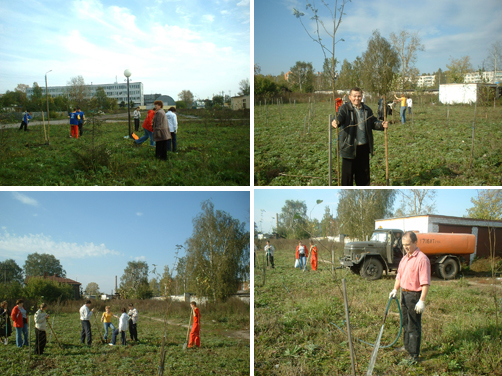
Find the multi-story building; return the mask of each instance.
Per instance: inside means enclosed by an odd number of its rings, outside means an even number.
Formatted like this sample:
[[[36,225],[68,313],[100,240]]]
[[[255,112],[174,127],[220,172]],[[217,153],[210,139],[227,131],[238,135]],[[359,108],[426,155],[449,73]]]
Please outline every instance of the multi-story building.
[[[127,83],[113,83],[111,84],[100,84],[84,85],[84,87],[88,92],[88,96],[91,97],[95,96],[96,91],[99,87],[103,88],[108,97],[117,99],[118,103],[123,101],[127,104]],[[143,86],[142,82],[133,82],[129,84],[129,96],[136,106],[144,105],[144,101]],[[53,97],[59,96],[68,95],[69,86],[50,86],[47,93]],[[33,88],[27,88],[27,97],[30,98],[33,93]],[[45,86],[41,86],[43,95],[45,95]]]
[[[502,71],[497,71],[496,76],[494,71],[486,71],[484,72],[473,72],[467,73],[464,77],[464,83],[485,83],[496,84],[497,82],[502,83]]]
[[[422,76],[418,76],[417,79],[417,83],[416,83],[418,87],[429,87],[434,86],[435,82],[435,75],[426,75]]]

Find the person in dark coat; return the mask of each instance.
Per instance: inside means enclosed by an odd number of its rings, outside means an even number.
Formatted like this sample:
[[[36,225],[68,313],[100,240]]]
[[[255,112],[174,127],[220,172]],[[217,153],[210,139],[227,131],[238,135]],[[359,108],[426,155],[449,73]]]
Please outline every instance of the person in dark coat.
[[[0,305],[0,338],[3,338],[4,343],[8,342],[7,341],[7,338],[11,336],[12,334],[12,326],[11,322],[10,317],[11,312],[8,309],[8,305],[7,301],[3,301]]]
[[[155,157],[163,160],[167,160],[167,140],[172,139],[169,131],[168,122],[165,112],[163,109],[163,102],[157,99],[154,103],[155,109],[155,113],[152,124],[153,134],[153,138],[156,144],[156,152]]]
[[[339,110],[337,120],[333,120],[332,125],[335,128],[340,128],[339,136],[338,140],[339,144],[340,156],[342,157],[341,186],[353,186],[355,180],[356,186],[366,186],[370,185],[370,173],[369,156],[373,154],[373,129],[378,130],[383,130],[388,127],[388,122],[383,122],[376,119],[370,107],[362,103],[362,90],[358,87],[351,89],[349,96],[350,101],[343,104]]]

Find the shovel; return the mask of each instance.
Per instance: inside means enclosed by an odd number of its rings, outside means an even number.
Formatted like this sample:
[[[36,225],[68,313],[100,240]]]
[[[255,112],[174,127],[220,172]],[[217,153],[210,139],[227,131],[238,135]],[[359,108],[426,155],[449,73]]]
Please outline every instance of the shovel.
[[[377,355],[379,347],[380,347],[380,343],[383,332],[384,327],[390,304],[393,298],[390,298],[387,305],[384,316],[382,325],[376,342],[374,346],[374,349],[370,359],[369,365],[366,376],[372,376],[372,374]]]
[[[102,344],[106,344],[106,342],[103,338],[102,334],[101,333],[100,326],[97,320],[97,316],[98,312],[97,311],[96,315],[94,315],[93,315],[95,319],[96,327],[97,325],[100,336],[101,342]]]
[[[186,350],[187,349],[189,336],[190,325],[192,317],[192,312],[191,310],[190,315],[189,323],[187,331],[187,336],[186,341],[183,346],[183,350]]]

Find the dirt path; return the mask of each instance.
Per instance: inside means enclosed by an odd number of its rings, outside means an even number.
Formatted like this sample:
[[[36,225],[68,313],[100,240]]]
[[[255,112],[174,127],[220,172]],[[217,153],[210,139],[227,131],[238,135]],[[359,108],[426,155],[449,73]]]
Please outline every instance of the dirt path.
[[[250,331],[248,330],[235,330],[233,331],[226,331],[225,330],[224,335],[228,337],[246,340],[250,340]],[[190,325],[184,324],[183,324],[169,320],[166,322],[170,325],[186,328],[190,327],[188,326]],[[142,316],[148,319],[160,322],[164,322],[164,320],[162,319],[145,316]]]

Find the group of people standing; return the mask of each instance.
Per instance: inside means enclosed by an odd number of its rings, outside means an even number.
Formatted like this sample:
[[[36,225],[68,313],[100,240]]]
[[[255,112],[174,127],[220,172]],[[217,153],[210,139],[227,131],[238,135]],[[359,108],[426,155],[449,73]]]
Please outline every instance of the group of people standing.
[[[83,111],[82,111],[80,107],[75,107],[77,108],[73,108],[73,112],[70,113],[68,117],[70,120],[70,126],[71,128],[70,137],[78,139],[83,133],[83,126],[85,122],[85,115]]]
[[[310,247],[308,250],[306,246],[300,240],[297,247],[296,246],[296,251],[295,255],[296,259],[295,264],[295,268],[300,268],[303,272],[308,271],[307,266],[307,262],[310,254],[310,261],[312,270],[316,271],[318,262],[317,253],[317,248],[314,244],[313,240],[310,240]]]
[[[175,106],[171,107],[165,112],[162,101],[158,100],[154,102],[154,108],[148,111],[147,115],[143,123],[144,135],[133,142],[136,147],[150,138],[150,146],[156,147],[155,157],[162,160],[167,160],[167,151],[176,152],[177,146],[177,132],[178,126]],[[138,106],[133,114],[135,125],[135,131],[139,131],[139,126],[141,114]]]
[[[114,315],[110,310],[110,306],[105,306],[105,312],[102,314],[101,321],[103,323],[105,332],[104,339],[107,343],[109,328],[112,328],[112,338],[109,345],[113,346],[116,344],[117,338],[120,334],[122,345],[126,345],[126,333],[129,328],[129,332],[131,341],[138,341],[137,332],[138,311],[137,310],[132,303],[128,305],[129,309],[127,312],[126,308],[121,308],[121,316]],[[90,309],[92,302],[88,299],[85,304],[79,309],[82,328],[81,333],[81,343],[91,346],[92,342],[92,333],[90,320],[94,312],[94,308]],[[119,320],[118,328],[115,328],[111,320],[113,316]]]

